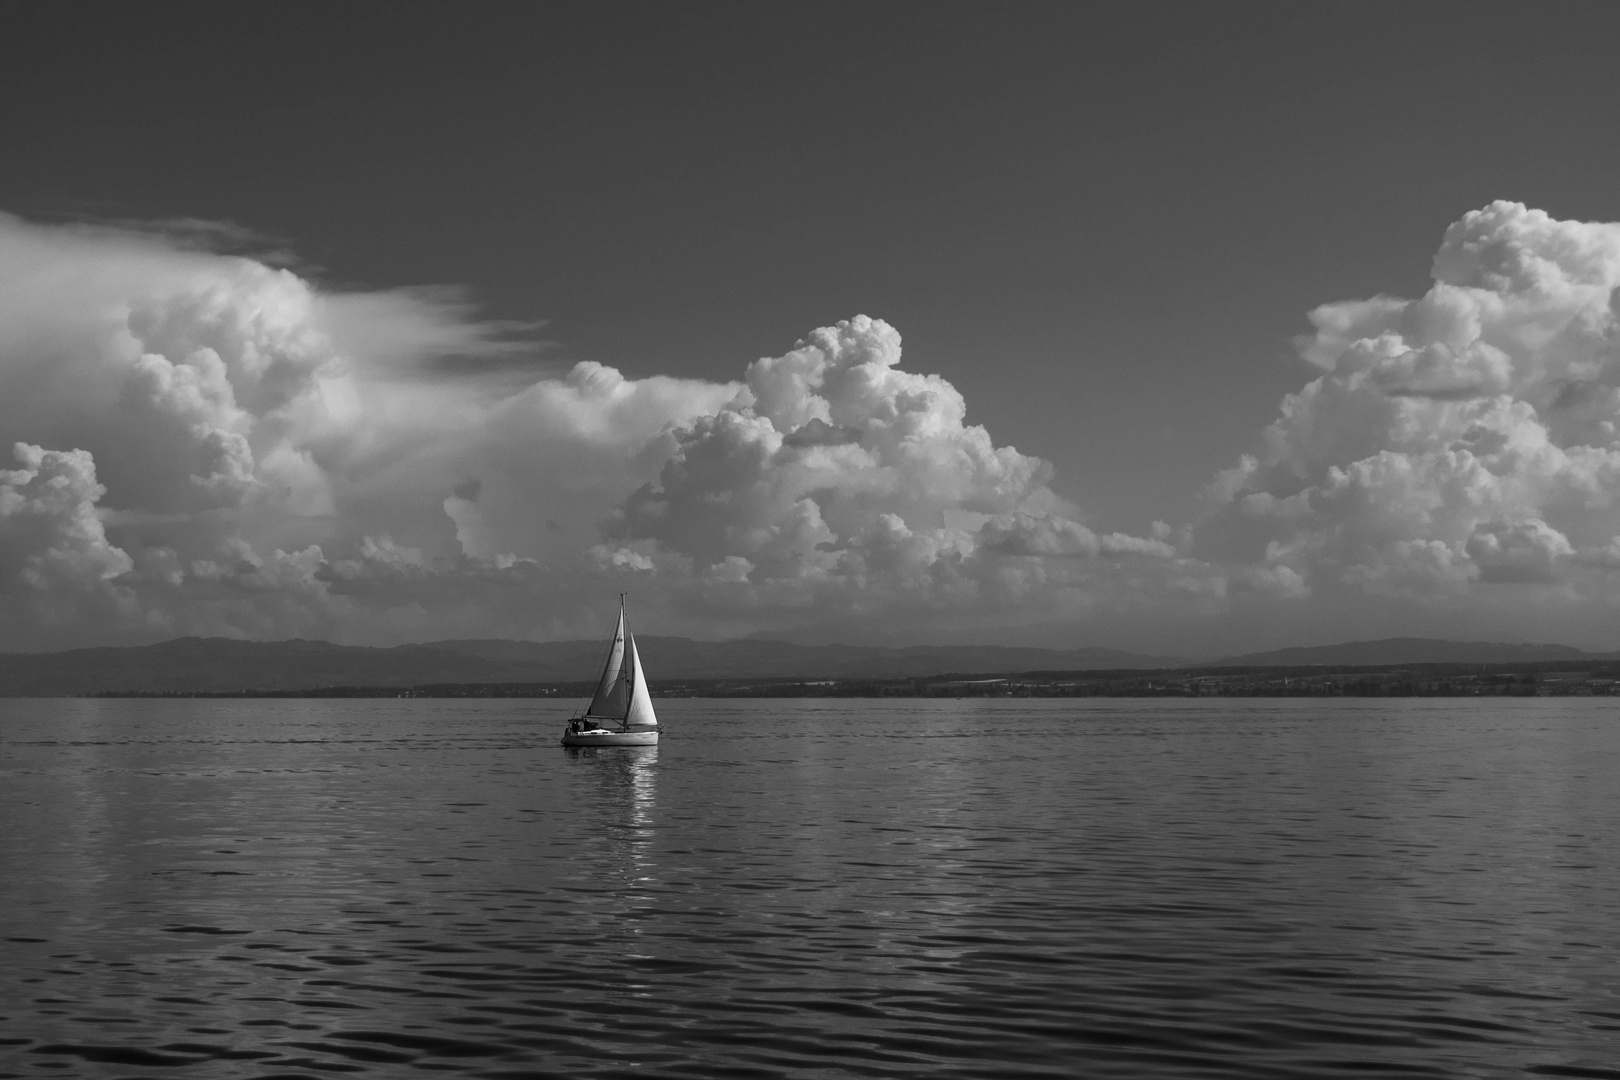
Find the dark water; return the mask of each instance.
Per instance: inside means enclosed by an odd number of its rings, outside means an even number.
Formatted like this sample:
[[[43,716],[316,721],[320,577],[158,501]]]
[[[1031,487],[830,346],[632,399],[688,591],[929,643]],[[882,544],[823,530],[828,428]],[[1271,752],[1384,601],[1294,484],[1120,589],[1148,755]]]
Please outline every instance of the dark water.
[[[1279,1077],[1354,1075],[1620,1077],[1620,716],[1607,700],[1484,702],[660,702],[669,735],[658,749],[567,751],[554,745],[561,718],[531,703],[404,701],[0,701],[0,1075],[92,1077],[956,1076]]]

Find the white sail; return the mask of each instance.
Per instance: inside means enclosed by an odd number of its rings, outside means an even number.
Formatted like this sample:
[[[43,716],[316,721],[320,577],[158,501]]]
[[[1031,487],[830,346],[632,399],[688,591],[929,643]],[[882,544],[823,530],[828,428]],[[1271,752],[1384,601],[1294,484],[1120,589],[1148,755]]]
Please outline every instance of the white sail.
[[[621,720],[625,715],[630,703],[629,688],[624,677],[625,642],[626,630],[624,613],[621,609],[615,633],[596,690],[586,711],[587,716]]]
[[[658,722],[650,698],[633,635],[628,634],[626,649],[626,669],[631,681],[630,698],[625,716],[626,727],[648,726],[656,727]]]
[[[622,595],[619,618],[594,692],[584,716],[576,715],[562,737],[562,745],[569,747],[634,746],[656,747],[659,737],[659,727],[647,687],[634,637],[629,630]]]

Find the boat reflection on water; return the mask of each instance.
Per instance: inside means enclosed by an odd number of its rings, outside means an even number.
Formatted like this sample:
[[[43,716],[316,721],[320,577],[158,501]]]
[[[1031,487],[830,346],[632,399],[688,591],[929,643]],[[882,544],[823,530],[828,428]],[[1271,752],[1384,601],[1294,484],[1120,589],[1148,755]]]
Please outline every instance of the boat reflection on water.
[[[578,808],[589,820],[589,827],[600,839],[592,848],[596,856],[594,870],[629,909],[646,901],[646,891],[655,885],[652,845],[656,808],[656,782],[659,747],[649,746],[569,748],[570,765],[579,770],[574,787],[581,799]]]

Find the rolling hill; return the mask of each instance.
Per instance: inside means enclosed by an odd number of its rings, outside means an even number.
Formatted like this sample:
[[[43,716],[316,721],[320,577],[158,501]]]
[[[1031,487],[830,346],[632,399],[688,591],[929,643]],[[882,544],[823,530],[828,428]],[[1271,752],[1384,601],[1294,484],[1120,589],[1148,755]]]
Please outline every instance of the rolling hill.
[[[1450,663],[1524,663],[1615,658],[1612,653],[1588,653],[1570,646],[1551,644],[1523,644],[1457,641],[1403,637],[1317,646],[1294,647],[1222,658],[1206,666],[1236,667],[1321,666],[1372,666]]]

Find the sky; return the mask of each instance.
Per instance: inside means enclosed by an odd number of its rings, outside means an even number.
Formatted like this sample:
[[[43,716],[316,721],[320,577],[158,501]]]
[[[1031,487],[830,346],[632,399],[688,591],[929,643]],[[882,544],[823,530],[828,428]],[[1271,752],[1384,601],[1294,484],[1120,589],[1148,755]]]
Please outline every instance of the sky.
[[[380,644],[459,637],[598,637],[623,590],[641,631],[717,639],[766,632],[811,641],[1098,645],[1188,657],[1399,634],[1620,647],[1620,517],[1615,513],[1620,409],[1620,107],[1610,59],[1620,8],[1580,4],[680,5],[653,4],[36,5],[0,8],[0,650],[138,643],[188,634]]]

